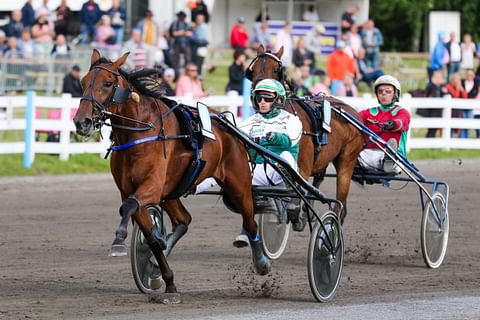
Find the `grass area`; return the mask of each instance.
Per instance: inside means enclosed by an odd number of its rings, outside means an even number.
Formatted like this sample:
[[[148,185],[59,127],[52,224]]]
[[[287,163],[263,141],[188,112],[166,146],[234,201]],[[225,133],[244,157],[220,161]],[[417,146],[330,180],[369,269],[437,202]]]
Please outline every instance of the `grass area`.
[[[443,150],[439,149],[415,149],[410,151],[407,156],[409,160],[413,161],[416,160],[427,160],[450,159],[459,159],[476,158],[480,158],[480,150],[455,149],[448,151]]]
[[[206,90],[213,89],[213,93],[210,95],[225,95],[225,88],[228,82],[228,66],[222,65],[218,65],[213,73],[205,73],[204,84],[204,89]]]
[[[11,155],[0,155],[0,176],[30,176],[47,174],[50,175],[73,174],[78,173],[88,173],[109,172],[109,160],[104,159],[98,155],[92,154],[86,154],[72,155],[68,161],[61,161],[57,155],[36,155],[31,169],[27,169],[23,167],[23,154],[15,154]]]
[[[23,167],[23,154],[15,154],[13,155],[0,155],[0,176],[24,176],[47,175],[75,174],[80,173],[105,173],[109,172],[109,160],[104,159],[98,155],[92,154],[83,154],[71,156],[68,161],[61,161],[57,155],[36,155],[35,160],[31,169],[27,169]],[[409,160],[413,161],[417,160],[457,159],[476,158],[480,158],[480,150],[468,150],[458,149],[446,151],[435,149],[416,149],[411,151],[408,155]]]

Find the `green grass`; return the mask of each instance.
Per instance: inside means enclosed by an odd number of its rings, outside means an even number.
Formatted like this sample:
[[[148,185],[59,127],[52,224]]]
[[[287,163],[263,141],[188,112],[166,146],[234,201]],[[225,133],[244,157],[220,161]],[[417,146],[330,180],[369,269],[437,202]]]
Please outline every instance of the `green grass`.
[[[204,83],[204,90],[214,89],[213,93],[210,95],[225,95],[225,88],[228,82],[228,66],[220,65],[216,66],[215,72],[205,74]]]
[[[0,176],[20,176],[49,175],[74,174],[77,173],[88,173],[109,172],[109,160],[105,160],[97,154],[86,154],[72,155],[68,161],[61,161],[57,155],[41,155],[37,154],[31,169],[27,169],[23,167],[23,154],[14,154],[12,155],[0,155]]]
[[[453,159],[479,158],[480,158],[480,150],[455,149],[448,151],[443,150],[439,149],[413,149],[408,154],[408,159],[413,161],[414,160],[424,160]]]
[[[0,155],[0,176],[24,176],[47,175],[75,174],[80,173],[105,173],[109,172],[109,160],[105,160],[97,154],[83,154],[71,156],[68,161],[61,161],[57,155],[36,155],[35,160],[31,169],[27,169],[23,167],[23,154],[16,154],[14,155]],[[480,150],[471,150],[455,149],[450,151],[446,151],[435,149],[414,149],[408,155],[408,159],[412,161],[418,160],[439,159],[455,159],[480,158]]]

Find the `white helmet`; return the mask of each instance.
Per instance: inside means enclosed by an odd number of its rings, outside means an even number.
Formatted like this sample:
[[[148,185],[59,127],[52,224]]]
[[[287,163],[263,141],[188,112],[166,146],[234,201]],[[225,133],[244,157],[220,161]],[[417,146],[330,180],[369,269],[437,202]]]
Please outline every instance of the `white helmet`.
[[[374,84],[374,88],[375,94],[376,94],[378,86],[383,85],[390,85],[394,87],[395,89],[395,101],[399,101],[399,99],[401,92],[401,86],[399,81],[394,77],[390,75],[384,75],[377,78],[377,79]]]

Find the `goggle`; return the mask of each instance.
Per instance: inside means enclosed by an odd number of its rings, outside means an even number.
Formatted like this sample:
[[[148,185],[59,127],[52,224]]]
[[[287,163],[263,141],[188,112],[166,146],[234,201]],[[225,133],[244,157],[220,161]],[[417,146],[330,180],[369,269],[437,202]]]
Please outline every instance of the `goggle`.
[[[276,98],[275,96],[259,94],[255,95],[255,100],[258,104],[259,103],[263,100],[262,99],[266,101],[264,102],[270,103],[274,102]]]
[[[394,93],[394,90],[390,89],[377,89],[377,94],[390,94]]]

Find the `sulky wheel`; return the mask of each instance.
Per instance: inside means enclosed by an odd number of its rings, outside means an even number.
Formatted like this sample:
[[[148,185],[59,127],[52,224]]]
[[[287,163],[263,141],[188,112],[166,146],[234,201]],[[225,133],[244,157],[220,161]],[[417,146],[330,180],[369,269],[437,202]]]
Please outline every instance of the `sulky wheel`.
[[[343,267],[344,251],[344,246],[342,230],[341,226],[335,213],[331,211],[327,211],[321,218],[321,223],[315,223],[310,237],[307,262],[309,283],[312,293],[318,302],[326,302],[332,299],[339,285]]]
[[[137,223],[133,228],[131,239],[131,263],[133,278],[138,289],[143,293],[148,294],[153,292],[163,286],[163,280],[161,277],[161,273],[156,260],[148,245],[147,241],[143,235]],[[147,209],[152,218],[152,221],[157,224],[157,227],[162,228],[160,220],[163,214],[162,209],[156,206],[149,206]]]
[[[276,212],[266,212],[259,214],[259,219],[258,224],[260,236],[262,240],[262,245],[264,253],[269,259],[274,260],[279,258],[285,250],[290,230],[290,224],[288,223],[287,212],[286,208],[289,203],[279,199],[275,199]]]
[[[432,196],[432,201],[427,200],[424,209],[421,226],[421,245],[423,258],[427,266],[431,268],[438,268],[442,263],[446,253],[449,231],[449,220],[447,204],[443,195],[439,192],[435,192]]]

